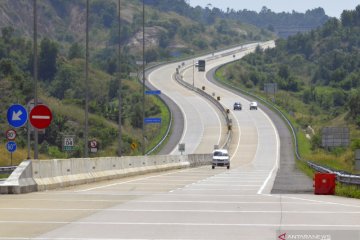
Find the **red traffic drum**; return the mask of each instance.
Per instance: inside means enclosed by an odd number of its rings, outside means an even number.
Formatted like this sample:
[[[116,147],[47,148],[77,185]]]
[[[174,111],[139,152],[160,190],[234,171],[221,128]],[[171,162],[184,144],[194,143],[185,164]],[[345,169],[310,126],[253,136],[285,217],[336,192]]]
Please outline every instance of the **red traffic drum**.
[[[334,195],[335,193],[335,186],[336,174],[328,173],[316,173],[314,179],[314,193],[318,195]]]

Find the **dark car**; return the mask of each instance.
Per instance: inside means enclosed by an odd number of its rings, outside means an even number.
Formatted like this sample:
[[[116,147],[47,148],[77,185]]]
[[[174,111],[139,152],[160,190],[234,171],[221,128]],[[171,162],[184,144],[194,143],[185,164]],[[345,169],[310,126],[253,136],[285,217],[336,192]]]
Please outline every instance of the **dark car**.
[[[242,110],[242,106],[240,102],[235,102],[233,108],[233,110]]]

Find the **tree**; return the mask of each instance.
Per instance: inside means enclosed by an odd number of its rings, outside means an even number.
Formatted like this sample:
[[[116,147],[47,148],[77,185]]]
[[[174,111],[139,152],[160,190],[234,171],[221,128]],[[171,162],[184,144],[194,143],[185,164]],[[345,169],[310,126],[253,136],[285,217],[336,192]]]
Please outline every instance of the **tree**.
[[[12,37],[13,37],[14,29],[10,26],[11,27],[6,27],[2,28],[1,33],[2,33],[2,37],[5,43],[8,44],[9,44]]]
[[[83,58],[83,48],[77,43],[73,43],[70,48],[69,50],[68,57],[70,59],[79,58]]]
[[[51,84],[50,93],[55,97],[62,99],[65,97],[65,92],[75,84],[77,79],[79,78],[79,74],[76,70],[75,68],[70,65],[62,65],[55,77],[54,81]]]
[[[52,41],[47,38],[44,38],[41,42],[40,46],[39,67],[39,78],[45,81],[52,81],[57,71],[57,67],[56,63],[58,51],[57,45]]]
[[[349,110],[349,113],[351,117],[355,119],[356,117],[360,115],[360,91],[358,90],[352,93],[350,97],[348,106]]]

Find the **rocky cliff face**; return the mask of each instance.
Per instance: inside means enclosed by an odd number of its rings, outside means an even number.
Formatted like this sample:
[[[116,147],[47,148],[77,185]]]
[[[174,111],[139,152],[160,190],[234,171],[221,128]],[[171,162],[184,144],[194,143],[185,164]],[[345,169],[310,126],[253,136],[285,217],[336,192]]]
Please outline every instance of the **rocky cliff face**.
[[[74,36],[75,39],[82,38],[85,27],[85,8],[75,2],[69,5],[69,14],[60,16],[61,12],[48,0],[43,0],[38,2],[37,8],[38,20],[38,33],[40,37],[46,36],[50,38],[55,38],[61,41],[63,37],[60,35],[65,34]],[[0,28],[11,26],[15,29],[16,34],[31,37],[33,33],[33,1],[23,0],[2,0],[0,3]]]

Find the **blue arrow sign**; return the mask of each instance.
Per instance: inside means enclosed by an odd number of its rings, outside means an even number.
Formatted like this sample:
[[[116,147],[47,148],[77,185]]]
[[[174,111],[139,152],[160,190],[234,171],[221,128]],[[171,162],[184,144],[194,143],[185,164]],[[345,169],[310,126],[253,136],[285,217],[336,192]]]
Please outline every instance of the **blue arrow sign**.
[[[21,127],[25,124],[28,118],[28,114],[26,108],[19,104],[15,104],[11,106],[10,106],[7,112],[7,118],[9,125],[10,125],[16,128]]]
[[[145,91],[145,94],[150,95],[160,95],[161,93],[161,91],[159,90],[149,90]]]
[[[7,141],[6,148],[10,153],[11,153],[15,152],[17,148],[16,142],[10,141],[8,143]]]
[[[145,118],[144,121],[145,124],[157,123],[161,123],[161,118]]]

